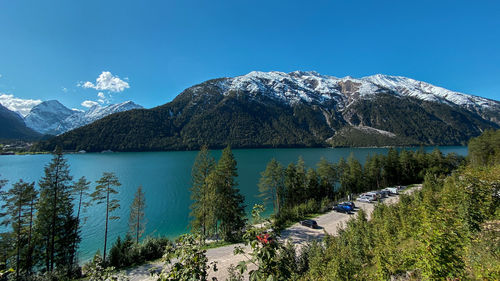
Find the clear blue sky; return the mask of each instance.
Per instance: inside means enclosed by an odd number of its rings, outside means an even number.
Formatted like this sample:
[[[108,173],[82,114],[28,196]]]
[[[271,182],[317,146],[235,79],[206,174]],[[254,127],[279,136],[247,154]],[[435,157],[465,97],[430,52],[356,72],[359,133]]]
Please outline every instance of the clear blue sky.
[[[170,101],[185,88],[212,78],[241,75],[253,70],[272,71],[314,70],[320,73],[340,77],[348,75],[359,77],[379,73],[405,76],[439,85],[449,89],[500,100],[500,1],[276,1],[246,1],[242,0],[220,1],[130,1],[88,0],[82,1],[54,0],[0,1],[0,94],[8,94],[21,99],[57,99],[69,107],[82,108],[81,103],[85,100],[98,101],[97,93],[102,91],[111,102],[132,100],[148,108]],[[104,71],[109,71],[130,86],[111,93],[108,88],[97,89],[96,78]],[[86,88],[81,86],[87,81],[94,83]]]

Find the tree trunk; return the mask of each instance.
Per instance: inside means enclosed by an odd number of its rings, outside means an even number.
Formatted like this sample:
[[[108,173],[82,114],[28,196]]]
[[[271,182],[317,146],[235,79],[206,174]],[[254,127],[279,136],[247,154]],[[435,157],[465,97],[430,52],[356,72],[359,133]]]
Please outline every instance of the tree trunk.
[[[20,191],[19,197],[20,196],[19,200],[18,213],[18,217],[17,236],[17,247],[16,266],[16,279],[19,279],[20,256],[20,249],[21,229],[21,225],[22,205],[22,195]]]
[[[109,185],[108,183],[107,190],[107,195],[106,212],[105,229],[104,247],[103,260],[104,263],[106,263],[106,252],[107,240],[108,224],[109,206]]]
[[[57,194],[59,175],[59,165],[57,165],[56,168],[56,172],[54,184],[54,192],[53,211],[52,218],[51,233],[50,254],[50,267],[49,271],[52,272],[54,267],[54,259],[55,239],[55,235],[56,237],[55,231],[57,212]]]
[[[30,221],[29,225],[28,244],[27,264],[27,272],[29,276],[31,274],[32,266],[32,246],[31,248],[32,233],[33,217],[35,198],[33,197],[31,198],[30,207]]]
[[[139,242],[139,236],[140,220],[140,210],[139,212],[140,208],[137,213],[137,218],[136,233],[136,244],[140,243]]]

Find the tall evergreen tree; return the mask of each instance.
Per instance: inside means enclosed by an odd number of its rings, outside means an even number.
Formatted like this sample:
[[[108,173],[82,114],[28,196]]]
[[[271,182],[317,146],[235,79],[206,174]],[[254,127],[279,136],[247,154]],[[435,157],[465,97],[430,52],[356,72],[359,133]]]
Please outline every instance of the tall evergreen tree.
[[[214,170],[215,164],[213,157],[211,157],[207,147],[203,146],[197,156],[192,169],[192,174],[191,199],[193,202],[190,207],[191,211],[190,216],[192,217],[191,226],[191,231],[200,233],[201,239],[204,240],[209,234],[214,226],[213,212],[210,210],[213,210],[212,206],[214,201],[214,194],[207,184],[207,179],[210,173]]]
[[[105,227],[104,242],[103,261],[106,262],[107,239],[108,233],[108,224],[109,220],[116,220],[120,217],[110,215],[120,207],[119,200],[111,197],[113,195],[119,192],[114,188],[121,186],[121,184],[115,174],[110,172],[104,172],[102,177],[96,182],[97,186],[95,187],[95,191],[91,194],[92,200],[98,205],[105,204]]]
[[[79,222],[80,220],[81,212],[83,212],[85,208],[89,206],[90,202],[89,200],[90,194],[89,189],[90,191],[90,182],[86,180],[87,179],[83,176],[74,184],[73,195],[74,197],[78,203],[77,206],[77,213],[76,217]]]
[[[60,148],[57,148],[53,154],[52,160],[44,169],[45,173],[44,177],[39,181],[40,193],[40,197],[37,207],[38,211],[35,223],[35,228],[39,241],[37,244],[39,252],[37,256],[41,258],[44,264],[46,271],[52,272],[56,266],[70,268],[73,264],[73,260],[71,260],[75,253],[77,243],[80,239],[78,233],[74,231],[77,226],[76,218],[73,213],[74,208],[71,196],[73,186],[71,182],[72,178],[69,173],[69,165],[64,157]]]
[[[215,212],[215,216],[220,227],[222,238],[225,240],[233,240],[236,238],[234,233],[239,233],[245,224],[245,211],[244,198],[240,193],[235,180],[237,176],[237,163],[229,146],[224,149],[215,169],[209,176],[207,180],[209,187],[215,189],[215,202],[217,203]]]
[[[1,208],[5,211],[5,215],[1,225],[6,226],[11,226],[13,231],[12,233],[14,238],[16,252],[15,257],[16,278],[19,279],[20,277],[21,270],[27,273],[31,271],[31,268],[26,268],[26,264],[30,263],[27,261],[31,259],[31,255],[27,256],[31,251],[31,233],[33,214],[33,207],[37,192],[34,187],[34,183],[27,183],[21,180],[12,186],[7,192],[3,192],[1,197],[3,204]]]
[[[130,232],[135,238],[137,244],[140,238],[145,231],[145,208],[146,204],[145,199],[145,195],[142,190],[142,186],[139,186],[135,194],[134,199],[130,207],[130,211],[129,224]]]
[[[334,164],[329,163],[323,156],[317,164],[317,172],[320,178],[321,193],[329,197],[327,198],[333,199],[334,197],[335,185],[338,180],[338,174]]]
[[[265,171],[261,172],[261,177],[258,185],[260,194],[258,195],[266,202],[271,201],[273,206],[273,210],[275,214],[280,212],[281,205],[282,205],[284,189],[284,169],[280,163],[274,158],[267,164]]]
[[[299,202],[298,198],[297,197],[297,191],[299,188],[299,184],[297,181],[296,171],[296,167],[294,163],[290,163],[285,170],[285,204],[288,208],[289,207],[293,206]]]
[[[90,195],[89,191],[90,187],[90,182],[86,180],[87,179],[83,176],[74,184],[73,191],[73,195],[74,199],[78,202],[77,205],[77,213],[76,217],[77,227],[75,227],[75,235],[78,235],[81,228],[86,219],[81,219],[81,212],[85,210],[90,204]],[[78,244],[75,244],[74,247],[77,248]],[[76,257],[76,254],[73,258],[73,261]],[[74,242],[77,243],[76,239]],[[75,262],[76,264],[76,259]]]

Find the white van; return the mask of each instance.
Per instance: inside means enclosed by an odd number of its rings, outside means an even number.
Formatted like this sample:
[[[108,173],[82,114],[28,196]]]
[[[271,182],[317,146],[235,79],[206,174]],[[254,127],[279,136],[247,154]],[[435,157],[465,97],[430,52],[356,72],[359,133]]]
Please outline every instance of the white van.
[[[384,189],[388,191],[393,195],[395,195],[399,194],[398,189],[397,187],[388,187]]]

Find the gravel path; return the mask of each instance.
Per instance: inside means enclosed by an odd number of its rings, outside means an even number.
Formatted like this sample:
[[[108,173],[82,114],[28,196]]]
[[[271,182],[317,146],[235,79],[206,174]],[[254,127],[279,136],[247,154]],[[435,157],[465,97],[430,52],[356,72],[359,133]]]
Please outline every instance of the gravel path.
[[[301,225],[297,223],[286,229],[281,232],[281,238],[285,241],[290,241],[295,244],[298,250],[308,241],[317,240],[321,240],[326,234],[337,235],[338,229],[344,227],[346,223],[351,217],[356,216],[357,212],[350,214],[339,213],[333,211],[319,216],[315,219],[320,227],[320,229],[312,229]],[[210,277],[215,277],[219,280],[226,280],[228,277],[227,269],[232,265],[236,265],[241,261],[247,258],[243,255],[234,255],[233,253],[235,246],[245,246],[242,244],[236,244],[207,250],[207,256],[209,261],[217,261],[218,272],[210,272]],[[149,277],[149,270],[157,268],[161,270],[162,262],[152,262],[125,271],[131,281],[138,281],[155,280]],[[363,209],[367,214],[369,219],[373,211],[376,204],[367,203],[355,201],[357,209]],[[384,204],[392,204],[398,202],[399,196],[391,196],[383,200]],[[421,188],[421,184],[411,189],[405,190],[404,193],[411,193],[415,190]],[[245,251],[251,251],[248,246]],[[253,269],[250,265],[248,269]]]

